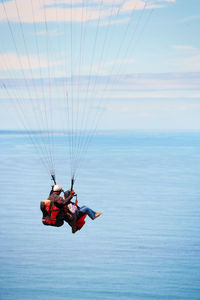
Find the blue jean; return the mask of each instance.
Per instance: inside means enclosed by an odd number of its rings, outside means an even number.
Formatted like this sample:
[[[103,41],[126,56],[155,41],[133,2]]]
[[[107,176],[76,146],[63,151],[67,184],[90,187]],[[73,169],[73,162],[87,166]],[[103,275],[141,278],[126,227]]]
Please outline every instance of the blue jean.
[[[81,206],[83,207],[80,207],[80,212],[81,212],[88,215],[93,221],[95,217],[95,212],[91,209],[85,206]]]

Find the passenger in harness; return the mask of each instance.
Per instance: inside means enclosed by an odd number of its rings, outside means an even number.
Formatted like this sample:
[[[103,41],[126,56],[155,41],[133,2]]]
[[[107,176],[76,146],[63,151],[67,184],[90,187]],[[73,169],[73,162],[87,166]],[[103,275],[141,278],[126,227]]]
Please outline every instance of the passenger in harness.
[[[69,212],[76,215],[77,221],[77,230],[80,230],[85,223],[85,218],[87,215],[93,220],[100,216],[103,212],[96,212],[94,211],[90,208],[86,206],[83,206],[79,207],[78,204],[78,200],[76,199],[75,203],[70,200],[69,201],[67,205],[66,205]],[[69,190],[65,192],[66,197],[69,197],[71,192],[70,190]]]

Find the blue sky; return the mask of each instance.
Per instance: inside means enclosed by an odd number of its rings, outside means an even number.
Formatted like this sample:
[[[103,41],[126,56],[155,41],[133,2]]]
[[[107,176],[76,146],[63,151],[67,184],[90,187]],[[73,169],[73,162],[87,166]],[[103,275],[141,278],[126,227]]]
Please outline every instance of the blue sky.
[[[11,0],[1,1],[0,18],[1,51],[0,56],[0,74],[1,92],[0,129],[24,128],[24,122],[28,128],[42,129],[57,128],[64,123],[56,120],[65,120],[67,115],[66,127],[83,128],[97,127],[101,129],[127,129],[200,130],[200,41],[199,37],[200,19],[200,2],[196,0],[156,0],[152,1],[130,0],[74,0],[33,0]],[[51,112],[53,107],[53,124]]]

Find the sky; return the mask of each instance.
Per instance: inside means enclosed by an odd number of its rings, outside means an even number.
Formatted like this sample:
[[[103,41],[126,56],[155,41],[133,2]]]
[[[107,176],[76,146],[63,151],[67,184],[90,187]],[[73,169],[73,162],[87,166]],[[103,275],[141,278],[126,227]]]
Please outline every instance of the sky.
[[[150,1],[134,0],[33,0],[0,0],[0,34],[1,38],[0,57],[0,129],[58,129],[62,127],[74,129],[97,128],[101,129],[156,130],[200,130],[200,41],[199,37],[200,23],[200,0],[154,0]]]

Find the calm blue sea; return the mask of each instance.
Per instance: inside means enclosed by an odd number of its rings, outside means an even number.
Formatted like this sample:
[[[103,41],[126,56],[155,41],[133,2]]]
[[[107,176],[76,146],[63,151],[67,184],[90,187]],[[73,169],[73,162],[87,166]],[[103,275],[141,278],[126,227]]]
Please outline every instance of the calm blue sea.
[[[78,193],[80,205],[86,204],[95,210],[103,210],[104,214],[94,221],[87,219],[87,223],[81,231],[73,235],[67,224],[60,228],[46,227],[41,223],[40,201],[48,196],[51,182],[49,177],[35,152],[34,148],[25,135],[2,133],[0,137],[1,146],[0,159],[1,206],[0,211],[0,300],[34,300],[95,299],[174,300],[200,300],[200,133],[176,133],[110,132],[97,135],[92,144],[83,168],[79,175],[75,189]],[[54,141],[60,145],[58,153],[58,175],[57,180],[67,188],[69,187],[69,171],[64,136],[56,136]]]

